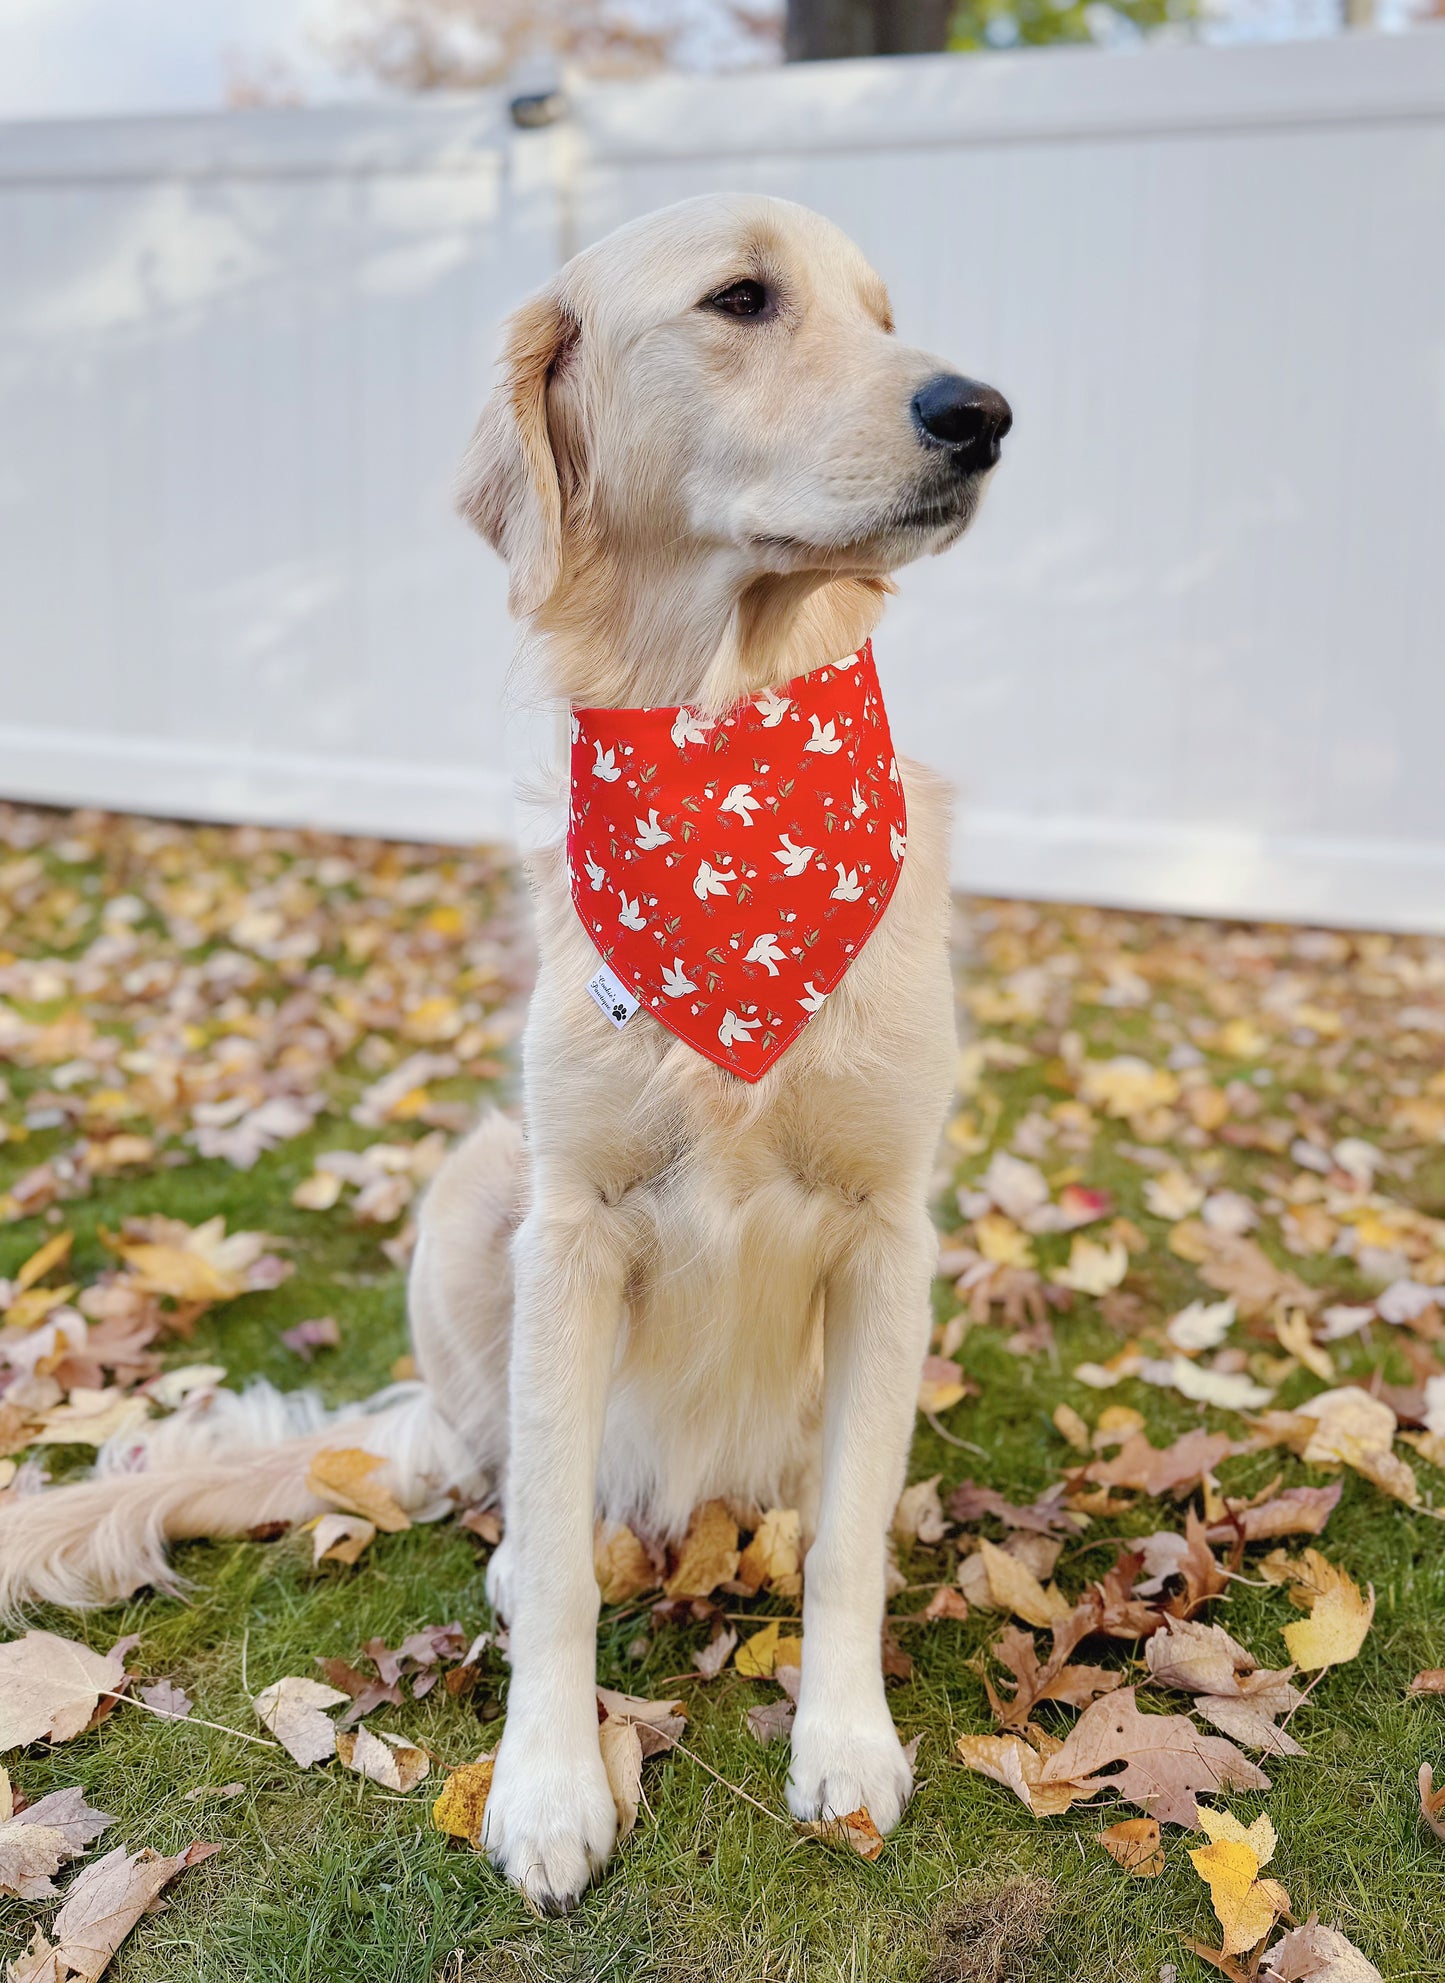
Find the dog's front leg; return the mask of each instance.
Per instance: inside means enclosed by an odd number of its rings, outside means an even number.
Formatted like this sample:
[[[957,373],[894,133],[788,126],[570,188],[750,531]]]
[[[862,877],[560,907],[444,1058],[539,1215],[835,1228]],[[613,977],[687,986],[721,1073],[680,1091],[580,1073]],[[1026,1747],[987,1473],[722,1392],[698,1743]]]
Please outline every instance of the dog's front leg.
[[[600,1753],[595,1692],[596,1630],[599,1600],[592,1550],[596,1472],[619,1320],[626,1259],[624,1219],[584,1184],[549,1206],[539,1178],[538,1202],[518,1231],[514,1247],[516,1290],[510,1373],[510,1458],[506,1496],[507,1589],[512,1669],[505,1727],[484,1818],[482,1845],[493,1862],[547,1912],[565,1911],[600,1870],[615,1842],[616,1814]]]
[[[865,1805],[881,1832],[895,1826],[912,1792],[912,1774],[886,1703],[881,1656],[887,1534],[903,1481],[916,1410],[919,1376],[930,1327],[930,1283],[936,1256],[936,1239],[923,1211],[890,1219],[863,1207],[845,1257],[825,1289],[825,1409],[822,1501],[817,1536],[806,1558],[801,1692],[793,1735],[788,1801],[796,1818],[838,1817]]]

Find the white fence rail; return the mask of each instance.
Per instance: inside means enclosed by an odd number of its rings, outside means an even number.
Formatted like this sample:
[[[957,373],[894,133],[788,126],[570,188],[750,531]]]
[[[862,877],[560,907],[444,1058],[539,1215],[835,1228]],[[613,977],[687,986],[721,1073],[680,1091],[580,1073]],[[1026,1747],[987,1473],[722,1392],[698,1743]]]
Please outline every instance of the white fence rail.
[[[981,889],[1445,930],[1445,813],[1438,762],[1445,730],[1445,30],[1283,47],[860,63],[582,92],[565,127],[519,134],[496,101],[0,130],[0,793],[453,838],[509,828],[501,574],[449,514],[449,477],[485,387],[497,318],[575,246],[655,204],[717,186],[772,190],[828,211],[886,274],[905,333],[1008,391],[1018,422],[990,507],[962,549],[906,575],[878,642],[900,742],[948,770],[961,789],[958,877]]]

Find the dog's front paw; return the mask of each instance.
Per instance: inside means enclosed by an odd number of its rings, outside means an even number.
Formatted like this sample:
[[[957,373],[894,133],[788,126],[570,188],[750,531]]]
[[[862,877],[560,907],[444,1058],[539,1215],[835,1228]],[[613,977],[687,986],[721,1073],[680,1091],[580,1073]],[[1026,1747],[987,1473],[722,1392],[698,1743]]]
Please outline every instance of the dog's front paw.
[[[503,1739],[483,1818],[481,1845],[491,1862],[545,1912],[558,1915],[569,1910],[606,1863],[616,1839],[616,1811],[598,1746],[562,1753],[542,1735],[533,1745]]]
[[[881,1834],[895,1828],[913,1792],[912,1768],[886,1710],[881,1717],[800,1717],[794,1729],[787,1798],[792,1815],[800,1821],[840,1817],[865,1806]]]

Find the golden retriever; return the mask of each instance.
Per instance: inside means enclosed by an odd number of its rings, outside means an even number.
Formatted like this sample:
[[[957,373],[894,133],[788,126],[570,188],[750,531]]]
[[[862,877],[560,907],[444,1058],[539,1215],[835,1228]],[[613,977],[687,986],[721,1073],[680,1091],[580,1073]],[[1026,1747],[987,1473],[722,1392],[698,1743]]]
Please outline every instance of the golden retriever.
[[[899,1821],[912,1777],[886,1703],[880,1653],[888,1524],[902,1484],[927,1340],[935,1247],[926,1190],[954,1074],[946,790],[935,774],[905,763],[908,851],[887,912],[826,1005],[760,1080],[750,1084],[714,1065],[645,1014],[614,1032],[584,994],[598,958],[573,907],[560,844],[531,859],[541,964],[523,1041],[523,1124],[491,1115],[451,1157],[428,1194],[409,1292],[420,1387],[386,1395],[340,1436],[304,1404],[261,1393],[183,1413],[101,1464],[103,1482],[29,1498],[0,1512],[0,1601],[92,1602],[162,1577],[168,1537],[242,1532],[268,1516],[314,1513],[305,1468],[319,1445],[364,1443],[390,1460],[393,1488],[414,1508],[445,1490],[500,1486],[506,1517],[487,1592],[511,1626],[512,1681],[482,1842],[492,1861],[544,1907],[569,1906],[609,1857],[617,1825],[596,1731],[593,1529],[596,1514],[675,1537],[706,1499],[800,1509],[806,1541],[803,1656],[787,1801],[800,1819],[867,1808],[883,1832]],[[631,224],[580,254],[512,318],[502,372],[463,466],[461,508],[506,559],[527,661],[554,695],[591,706],[675,705],[713,714],[857,650],[870,633],[897,565],[955,542],[973,517],[1011,416],[1002,398],[896,338],[884,285],[851,242],[819,215],[768,197],[696,198]]]

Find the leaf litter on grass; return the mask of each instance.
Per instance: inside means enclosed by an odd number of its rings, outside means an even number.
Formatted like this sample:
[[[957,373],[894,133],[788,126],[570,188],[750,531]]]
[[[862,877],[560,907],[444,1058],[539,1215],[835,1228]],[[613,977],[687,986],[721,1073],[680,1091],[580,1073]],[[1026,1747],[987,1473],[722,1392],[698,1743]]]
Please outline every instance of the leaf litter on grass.
[[[892,1531],[890,1674],[911,1671],[909,1647],[978,1645],[996,1728],[962,1736],[1031,1810],[1137,1799],[1146,1825],[1208,1810],[1219,1785],[1290,1771],[1291,1795],[1307,1795],[1312,1702],[1292,1671],[1321,1685],[1369,1640],[1374,1567],[1358,1540],[1339,1559],[1327,1536],[1347,1473],[1400,1518],[1436,1512],[1445,1460],[1445,1224],[1445,952],[1427,940],[1251,928],[1015,904],[976,905],[964,994],[973,1022],[944,1154],[937,1324],[920,1394],[929,1464],[901,1501]],[[525,928],[495,855],[0,808],[0,1072],[0,1220],[34,1221],[0,1291],[0,1494],[24,1493],[146,1417],[193,1408],[253,1366],[225,1350],[232,1314],[262,1315],[332,1233],[394,1276],[410,1247],[413,1202],[514,1039],[528,969]],[[686,1671],[761,1741],[786,1734],[798,1674],[801,1534],[797,1511],[711,1505],[681,1540],[599,1530],[596,1567],[609,1614],[628,1615],[638,1673]],[[386,1785],[404,1747],[435,1770],[454,1763],[365,1718],[440,1685],[446,1697],[483,1699],[489,1660],[462,1647],[427,1661],[323,1638],[315,1650],[328,1707],[305,1698],[315,1769],[372,1763]],[[304,1559],[315,1580],[365,1579],[407,1535],[373,1469],[342,1453]],[[200,1162],[264,1180],[293,1146],[304,1150],[248,1217],[172,1216],[159,1186]],[[277,1348],[342,1381],[351,1351],[346,1290],[335,1282],[275,1326]],[[1044,1406],[1028,1472],[956,1450],[1013,1398]],[[1306,1924],[1256,1952],[1258,1974],[1319,1974],[1332,1929]],[[620,1772],[619,1813],[633,1808],[636,1722],[599,1712]],[[501,1535],[496,1510],[470,1509],[458,1524],[486,1548]],[[1218,1623],[1242,1590],[1254,1591],[1251,1631]],[[158,1193],[142,1214],[113,1196],[149,1177]],[[1257,1875],[1240,1888],[1238,1922],[1258,1916]],[[59,1706],[61,1729],[83,1712],[84,1692]]]

